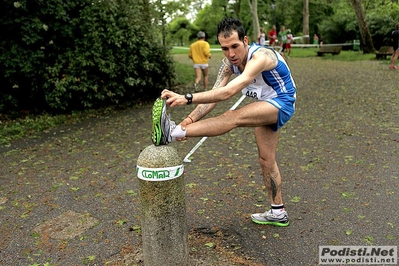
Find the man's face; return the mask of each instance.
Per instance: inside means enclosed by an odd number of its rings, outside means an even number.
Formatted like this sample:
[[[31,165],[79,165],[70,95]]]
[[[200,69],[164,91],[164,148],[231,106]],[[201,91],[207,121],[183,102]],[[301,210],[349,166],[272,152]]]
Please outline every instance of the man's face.
[[[248,40],[247,36],[244,37],[244,41],[240,41],[238,37],[238,33],[234,30],[233,32],[230,36],[226,38],[221,33],[218,37],[219,42],[222,50],[227,59],[229,59],[233,65],[238,66],[243,62],[247,60],[248,48]]]

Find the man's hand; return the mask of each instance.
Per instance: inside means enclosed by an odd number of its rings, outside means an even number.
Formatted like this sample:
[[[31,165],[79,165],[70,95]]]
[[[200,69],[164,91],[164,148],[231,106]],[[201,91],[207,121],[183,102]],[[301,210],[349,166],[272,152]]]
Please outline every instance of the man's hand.
[[[165,90],[162,91],[161,96],[162,100],[163,99],[167,98],[166,103],[171,107],[186,105],[187,104],[187,100],[184,95],[181,95],[165,89]]]

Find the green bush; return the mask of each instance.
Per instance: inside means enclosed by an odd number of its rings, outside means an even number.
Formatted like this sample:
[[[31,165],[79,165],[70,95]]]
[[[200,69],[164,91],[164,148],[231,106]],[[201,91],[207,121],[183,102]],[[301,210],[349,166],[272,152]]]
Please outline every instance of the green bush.
[[[50,111],[56,112],[76,110],[118,104],[132,103],[155,98],[163,88],[171,86],[173,79],[173,62],[168,50],[161,46],[152,33],[150,10],[147,2],[134,0],[104,1],[73,0],[68,2],[53,0],[24,1],[15,2],[5,2],[6,6],[0,12],[0,25],[3,29],[0,34],[0,81],[2,85],[0,93],[0,113],[23,110]]]

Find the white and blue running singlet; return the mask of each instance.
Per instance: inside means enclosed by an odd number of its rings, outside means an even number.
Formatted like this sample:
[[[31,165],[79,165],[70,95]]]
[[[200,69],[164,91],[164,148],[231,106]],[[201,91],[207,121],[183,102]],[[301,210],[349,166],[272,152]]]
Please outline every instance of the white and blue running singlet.
[[[266,101],[279,109],[278,121],[277,124],[270,126],[275,132],[284,125],[292,116],[295,109],[296,91],[296,87],[288,66],[282,56],[273,49],[265,47],[266,49],[270,49],[276,54],[278,61],[277,66],[273,69],[269,71],[265,71],[261,73],[254,79],[252,83],[242,90],[242,93],[248,97],[252,98],[257,101]],[[251,60],[253,53],[262,47],[254,43],[250,45],[248,55],[247,61]],[[236,66],[232,65],[233,74],[240,75],[241,73]]]

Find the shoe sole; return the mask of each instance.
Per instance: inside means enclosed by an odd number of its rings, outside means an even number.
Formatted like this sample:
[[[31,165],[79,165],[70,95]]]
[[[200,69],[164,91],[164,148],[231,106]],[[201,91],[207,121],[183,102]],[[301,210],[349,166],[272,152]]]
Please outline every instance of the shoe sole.
[[[286,223],[276,222],[269,221],[263,222],[265,221],[260,221],[252,219],[253,222],[257,224],[268,225],[272,225],[276,226],[283,227],[289,226],[289,221],[285,222]]]
[[[163,106],[164,106],[164,100],[157,98],[157,99],[154,104],[152,110],[152,136],[151,134],[152,141],[155,146],[159,146],[161,142],[162,136],[161,122]]]

